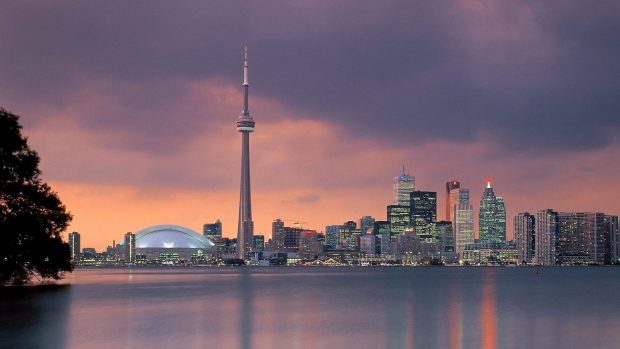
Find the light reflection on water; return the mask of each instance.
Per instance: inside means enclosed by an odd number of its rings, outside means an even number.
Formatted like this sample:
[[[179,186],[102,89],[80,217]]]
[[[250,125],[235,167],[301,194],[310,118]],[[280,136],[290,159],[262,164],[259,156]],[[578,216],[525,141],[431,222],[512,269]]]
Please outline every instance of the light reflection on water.
[[[620,342],[620,268],[543,268],[538,276],[533,268],[234,268],[190,269],[119,269],[77,270],[65,280],[66,286],[28,292],[0,290],[0,348],[309,348],[507,348],[617,347]]]

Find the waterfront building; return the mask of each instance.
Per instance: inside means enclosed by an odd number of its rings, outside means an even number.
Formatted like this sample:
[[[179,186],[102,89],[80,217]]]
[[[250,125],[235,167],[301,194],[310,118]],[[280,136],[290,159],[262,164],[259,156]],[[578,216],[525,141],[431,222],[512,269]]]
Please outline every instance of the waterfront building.
[[[135,234],[127,233],[124,239],[121,243],[124,248],[124,260],[128,263],[132,263],[136,261],[136,256],[141,255],[148,261],[162,262],[170,260],[170,258],[176,258],[179,260],[191,261],[192,257],[212,255],[216,253],[216,249],[214,243],[209,240],[205,236],[187,228],[176,225],[156,225],[139,230]]]
[[[125,262],[128,263],[135,263],[136,261],[136,235],[130,232],[127,232],[124,237],[125,257]]]
[[[513,220],[513,225],[514,239],[518,253],[518,258],[520,263],[531,263],[534,261],[536,240],[535,237],[535,216],[526,212],[516,214]]]
[[[482,264],[484,265],[489,264],[517,264],[519,261],[517,248],[515,244],[510,242],[490,242],[482,242],[466,244],[464,247],[461,260],[466,263],[475,265]]]
[[[606,215],[605,220],[609,234],[610,247],[609,248],[609,259],[611,264],[620,264],[620,240],[619,223],[618,216],[612,215]]]
[[[250,175],[250,155],[249,134],[254,131],[255,123],[253,119],[250,115],[248,104],[249,94],[247,46],[244,53],[243,76],[244,100],[242,113],[237,122],[237,129],[242,135],[241,183],[240,188],[239,218],[238,220],[237,241],[236,253],[238,259],[246,259],[252,254],[253,246],[253,234],[254,224],[252,219],[251,200]]]
[[[73,232],[68,235],[71,258],[71,261],[75,264],[79,264],[81,260],[80,234],[77,232]]]
[[[310,230],[304,230],[301,234],[300,248],[298,254],[299,258],[304,259],[315,259],[319,257],[322,253],[322,245],[319,239],[319,235],[316,231]]]
[[[299,250],[301,239],[301,235],[304,230],[300,227],[284,227],[283,234],[284,238],[283,243],[283,249],[290,252],[296,252]]]
[[[376,243],[379,245],[377,253],[381,255],[382,257],[386,257],[392,253],[392,249],[391,248],[392,242],[389,233],[382,233],[376,235]]]
[[[410,197],[411,193],[415,191],[415,178],[407,173],[405,173],[405,169],[403,165],[403,173],[395,178],[394,176],[394,188],[395,204],[402,206],[410,206]]]
[[[440,245],[440,252],[454,252],[455,249],[453,237],[454,235],[453,231],[452,222],[448,221],[441,221],[436,223],[436,235]]]
[[[392,240],[395,240],[399,236],[403,235],[407,229],[411,227],[411,211],[409,205],[405,206],[401,205],[388,205],[387,208],[387,220],[390,226],[390,235]]]
[[[284,231],[284,223],[281,219],[277,219],[272,222],[272,237],[274,248],[272,249],[277,251],[283,249],[284,247],[285,234]]]
[[[207,223],[203,225],[203,235],[213,241],[214,239],[223,237],[222,236],[222,222],[218,219],[213,223]]]
[[[376,255],[381,253],[380,250],[381,245],[377,243],[377,237],[371,234],[367,234],[360,237],[360,252],[370,257],[374,257]],[[379,248],[377,252],[377,247]]]
[[[259,251],[261,252],[265,250],[265,242],[264,235],[254,235],[253,239],[254,251]]]
[[[458,205],[459,200],[458,189],[460,189],[460,182],[455,179],[446,183],[445,211],[445,221],[451,221],[453,225],[455,224],[454,219],[454,210],[456,205]]]
[[[436,192],[418,191],[414,191],[411,195],[411,202],[410,206],[411,210],[411,224],[413,227],[414,231],[420,238],[420,240],[428,242],[437,242],[437,238],[435,225],[437,220],[436,214],[437,208],[437,201]]]
[[[579,212],[561,212],[558,218],[559,222],[559,226],[557,238],[557,264],[608,264],[610,260],[609,248],[610,236],[608,229],[608,224],[603,213]]]
[[[456,248],[456,253],[460,256],[466,244],[474,243],[474,215],[473,206],[469,200],[469,189],[463,188],[459,188],[459,203],[455,207],[455,227],[454,225]]]
[[[557,261],[557,237],[559,233],[559,214],[551,209],[537,211],[535,221],[535,263],[542,265],[556,265]]]
[[[342,249],[354,251],[359,251],[359,238],[362,234],[362,232],[357,226],[356,222],[352,221],[346,221],[341,227],[339,231],[340,239],[340,245]]]
[[[373,229],[375,220],[373,217],[369,216],[364,216],[360,218],[359,223],[359,227],[360,229],[362,234],[367,234],[369,229]]]
[[[340,243],[340,230],[342,226],[340,225],[329,225],[331,226],[326,226],[325,233],[325,238],[326,240],[325,245],[329,248],[334,249],[338,248],[338,247]]]
[[[496,196],[491,185],[491,179],[487,179],[486,183],[486,187],[480,202],[479,219],[479,238],[480,242],[495,242],[499,243],[506,240],[506,212],[504,202],[502,197]]]

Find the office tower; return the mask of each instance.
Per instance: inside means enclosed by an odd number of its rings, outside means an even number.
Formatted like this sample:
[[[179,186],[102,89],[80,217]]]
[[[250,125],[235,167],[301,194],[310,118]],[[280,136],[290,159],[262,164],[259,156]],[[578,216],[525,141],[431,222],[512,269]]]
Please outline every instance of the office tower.
[[[273,247],[276,251],[281,249],[284,248],[284,223],[281,219],[277,219],[272,222],[272,235]]]
[[[535,221],[535,263],[542,265],[556,265],[556,252],[557,236],[559,232],[559,214],[551,209],[537,211]]]
[[[135,263],[136,259],[136,247],[135,243],[136,241],[135,236],[136,238],[135,234],[134,234],[130,232],[126,233],[124,238],[125,250],[125,262],[128,263]]]
[[[448,221],[441,221],[436,223],[436,236],[440,244],[440,252],[454,252],[454,242],[453,238],[454,234],[452,224],[452,222]]]
[[[325,245],[332,249],[336,249],[340,243],[340,230],[341,226],[339,225],[331,225],[326,227],[325,231],[326,239]]]
[[[491,179],[487,179],[486,187],[480,202],[479,219],[479,238],[480,242],[493,242],[500,243],[506,240],[506,212],[504,202],[502,197],[496,196],[491,185]]]
[[[203,235],[208,238],[210,239],[217,238],[221,238],[222,236],[222,223],[219,219],[214,223],[207,223],[203,225]]]
[[[300,242],[299,257],[303,259],[315,259],[322,254],[322,246],[319,239],[319,235],[316,231],[310,230],[306,230],[301,233]]]
[[[620,263],[620,237],[618,216],[610,215],[606,215],[605,220],[609,237],[609,260],[611,264],[616,264]]]
[[[238,259],[245,259],[252,252],[253,236],[253,224],[251,208],[250,168],[250,163],[249,134],[254,131],[255,123],[249,112],[248,102],[249,92],[247,54],[247,46],[244,55],[243,73],[244,101],[242,114],[237,122],[237,129],[242,135],[241,183],[240,184],[240,198],[236,254]]]
[[[375,235],[369,234],[365,234],[360,237],[360,252],[365,254],[368,256],[373,256],[377,254],[377,245],[376,241],[377,239]]]
[[[458,204],[458,190],[460,187],[460,182],[455,179],[446,183],[445,212],[445,221],[451,221],[454,225],[453,218],[454,206]]]
[[[519,213],[514,217],[513,224],[514,239],[518,253],[518,257],[519,263],[531,263],[534,261],[536,240],[535,239],[535,216],[528,213],[527,211],[523,213]]]
[[[474,218],[473,206],[470,202],[469,197],[469,189],[463,188],[459,189],[459,203],[455,207],[455,224],[454,228],[455,232],[456,252],[461,255],[466,244],[474,243]]]
[[[359,238],[362,234],[361,230],[357,226],[356,222],[352,221],[346,221],[341,227],[339,232],[340,240],[340,244],[343,249],[354,251],[359,251]]]
[[[405,173],[405,169],[403,165],[403,172],[400,176],[394,177],[394,189],[395,201],[396,205],[405,206],[410,206],[410,194],[415,191],[415,178]]]
[[[610,258],[609,253],[609,240],[608,225],[605,219],[605,213],[575,212],[563,212],[559,214],[559,228],[557,238],[557,249],[556,251],[558,264],[602,264],[609,263]]]
[[[371,229],[371,231],[374,227],[374,224],[375,220],[373,217],[369,216],[364,216],[360,218],[359,224],[360,230],[362,234],[369,234],[368,230]]]
[[[388,205],[387,208],[387,219],[390,225],[390,236],[393,241],[399,236],[403,235],[407,229],[411,228],[411,213],[409,205],[405,206],[399,205]]]
[[[73,232],[68,235],[71,257],[71,261],[75,264],[79,264],[81,259],[80,238],[80,234],[77,232]]]
[[[428,242],[437,242],[435,225],[437,220],[436,214],[437,208],[436,199],[437,192],[415,191],[411,195],[411,202],[410,206],[411,210],[411,225],[413,226],[415,234],[422,240]]]
[[[264,235],[254,235],[253,238],[253,243],[254,251],[264,251],[265,249],[265,242]]]
[[[284,227],[284,237],[283,248],[289,250],[297,251],[300,247],[301,235],[304,229],[297,227]]]

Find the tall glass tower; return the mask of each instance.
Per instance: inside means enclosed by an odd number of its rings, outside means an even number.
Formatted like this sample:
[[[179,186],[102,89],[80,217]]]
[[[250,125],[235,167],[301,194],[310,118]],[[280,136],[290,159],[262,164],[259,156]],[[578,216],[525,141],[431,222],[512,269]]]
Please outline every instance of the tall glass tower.
[[[395,201],[396,205],[405,206],[410,206],[410,197],[411,193],[415,191],[415,178],[407,173],[405,173],[405,169],[403,165],[403,170],[402,174],[394,178],[394,187]]]
[[[244,53],[243,76],[244,97],[243,110],[237,122],[237,129],[242,135],[241,181],[240,182],[240,197],[237,242],[236,252],[237,258],[244,259],[253,251],[253,225],[251,208],[250,171],[249,148],[249,134],[254,131],[255,123],[249,112],[248,103],[249,86],[248,79],[247,46]]]
[[[474,237],[474,213],[473,206],[470,202],[469,188],[458,188],[459,196],[458,205],[455,206],[454,215],[455,220],[454,233],[454,240],[457,254],[462,257],[463,250],[465,249],[465,245],[475,242]]]
[[[502,197],[496,196],[491,185],[491,179],[487,179],[487,184],[480,202],[479,219],[479,238],[480,242],[495,242],[499,243],[506,240],[506,212],[504,202]]]

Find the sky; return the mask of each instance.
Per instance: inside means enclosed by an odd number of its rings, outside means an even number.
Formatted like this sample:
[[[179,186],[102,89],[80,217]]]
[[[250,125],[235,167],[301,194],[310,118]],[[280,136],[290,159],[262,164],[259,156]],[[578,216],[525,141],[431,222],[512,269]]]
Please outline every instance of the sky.
[[[619,154],[620,146],[620,1],[362,1],[104,1],[4,1],[0,13],[0,106],[20,116],[24,134],[41,157],[42,178],[53,187],[74,217],[69,230],[82,233],[82,246],[103,249],[126,233],[157,224],[178,224],[200,232],[204,223],[222,219],[224,236],[235,237],[238,211],[241,138],[235,125],[242,108],[242,68],[243,45],[249,50],[250,111],[257,124],[251,139],[252,201],[256,233],[271,234],[271,222],[278,217],[316,230],[366,215],[385,220],[386,205],[393,203],[392,178],[405,169],[416,178],[416,189],[438,192],[438,218],[443,220],[445,183],[455,178],[470,189],[476,212],[488,176],[493,178],[496,194],[505,197],[508,219],[508,237],[512,236],[512,217],[519,212],[545,209],[620,213]]]

